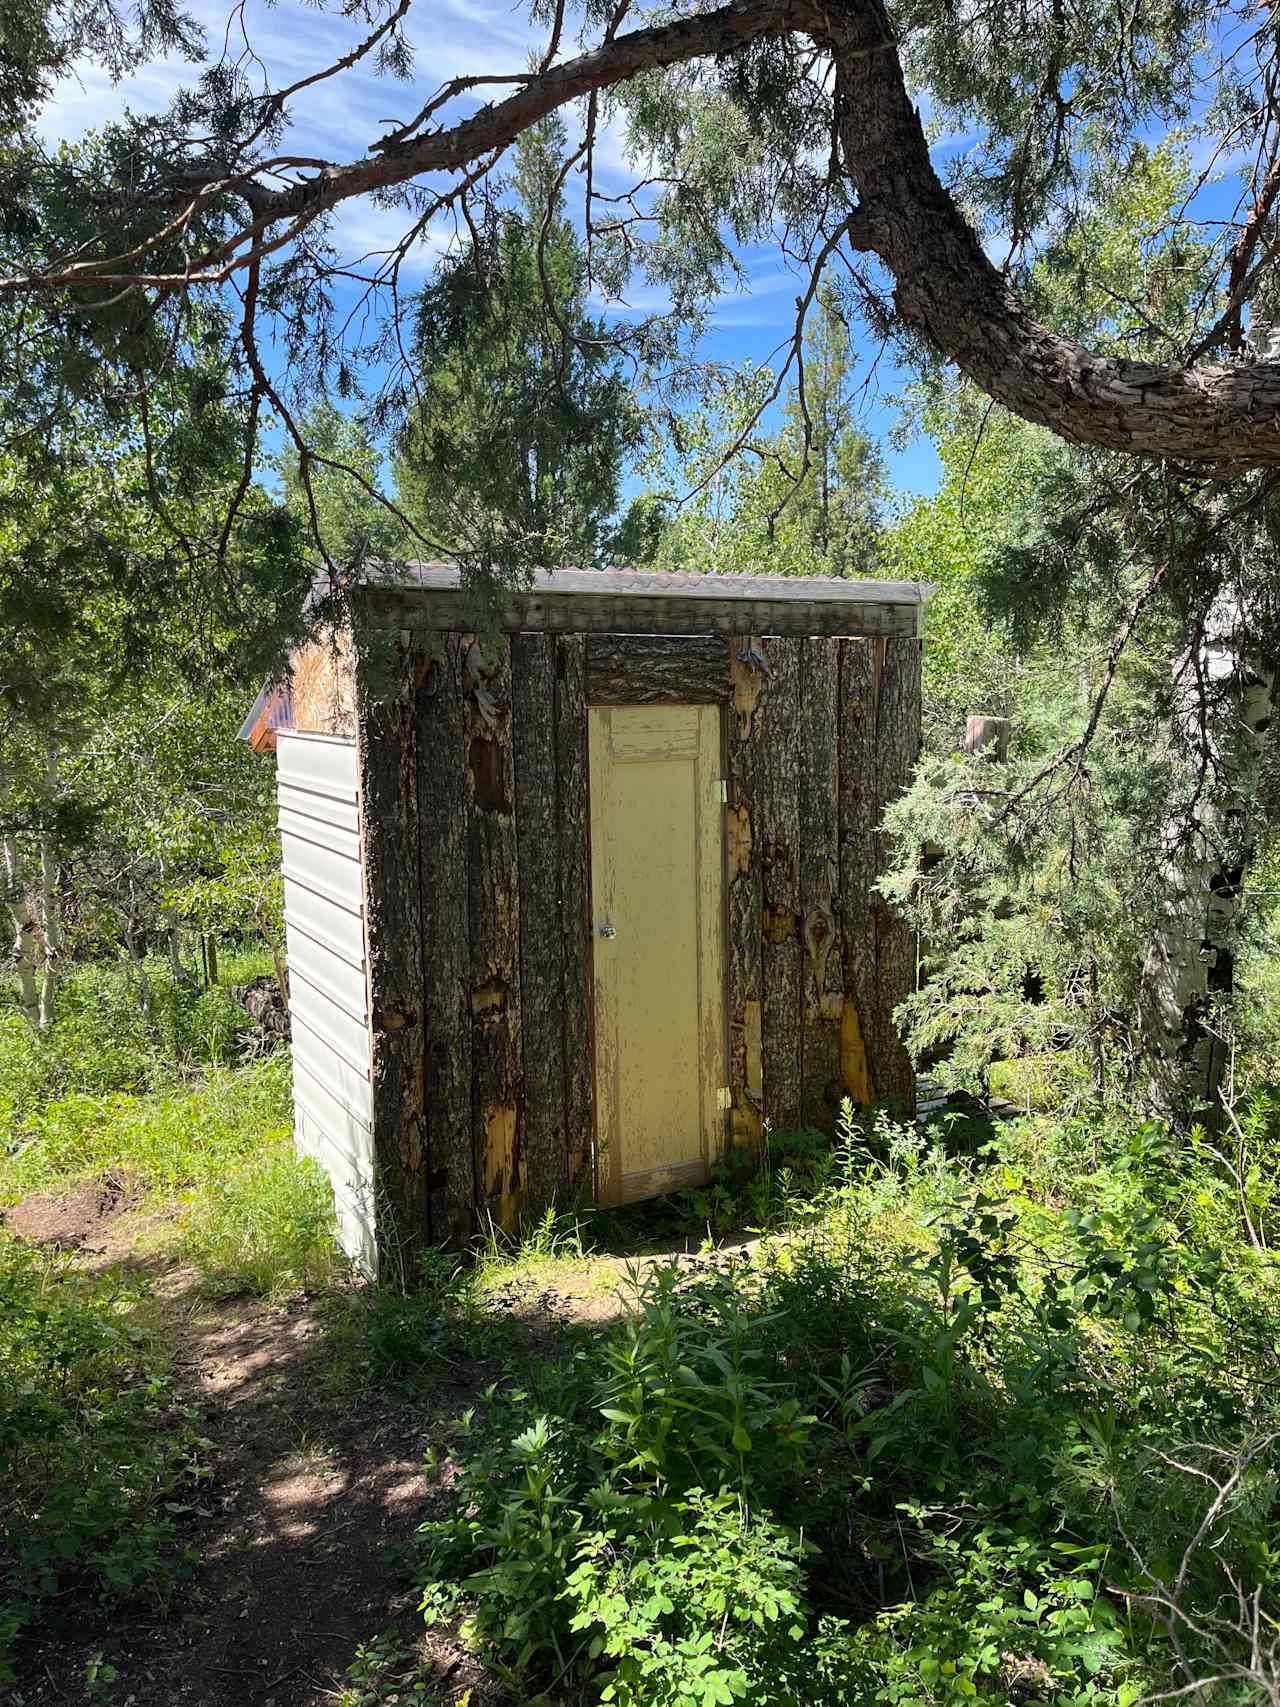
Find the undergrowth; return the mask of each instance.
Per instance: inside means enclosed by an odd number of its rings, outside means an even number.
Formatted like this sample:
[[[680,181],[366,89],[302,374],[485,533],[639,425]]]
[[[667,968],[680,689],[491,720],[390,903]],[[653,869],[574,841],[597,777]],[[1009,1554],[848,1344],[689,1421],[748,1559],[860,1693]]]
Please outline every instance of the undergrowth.
[[[29,1249],[0,1232],[0,1683],[14,1680],[10,1657],[14,1641],[50,1598],[71,1584],[101,1597],[122,1600],[144,1593],[164,1601],[193,1563],[181,1540],[181,1527],[205,1474],[202,1441],[172,1391],[162,1339],[151,1319],[144,1285],[119,1278],[94,1279],[72,1272],[65,1258]]]
[[[134,1094],[177,1087],[199,1077],[211,1066],[230,1066],[239,1060],[248,1017],[223,988],[203,989],[175,979],[167,961],[155,959],[140,968],[129,960],[76,965],[66,973],[58,990],[53,1025],[38,1037],[21,1015],[11,983],[0,984],[0,1148],[17,1146],[49,1104],[73,1096],[99,1097],[114,1092]],[[262,956],[242,954],[223,962],[230,983],[238,975],[257,976]],[[144,1004],[141,978],[145,971],[148,998]]]
[[[1275,1372],[1280,1296],[1268,1251],[1280,1228],[1264,1184],[1280,1160],[1277,1105],[1255,1103],[1247,1142],[1258,1184],[1248,1204],[1208,1138],[1087,1120],[1019,1122],[961,1161],[909,1127],[847,1128],[838,1151],[776,1168],[768,1190],[773,1232],[747,1256],[714,1253],[693,1266],[654,1261],[635,1270],[633,1308],[618,1326],[512,1372],[456,1423],[454,1515],[424,1527],[424,1614],[453,1623],[518,1698],[607,1701],[624,1707],[881,1702],[907,1707],[980,1700],[1124,1706],[1164,1690],[1188,1690],[1206,1703],[1272,1700],[1280,1554],[1273,1539],[1280,1460]]]

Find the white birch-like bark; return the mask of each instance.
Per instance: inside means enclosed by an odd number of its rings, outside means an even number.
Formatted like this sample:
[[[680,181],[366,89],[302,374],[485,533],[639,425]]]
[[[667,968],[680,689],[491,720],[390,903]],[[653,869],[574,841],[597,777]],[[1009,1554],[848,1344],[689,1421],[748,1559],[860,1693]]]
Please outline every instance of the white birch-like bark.
[[[1218,785],[1224,776],[1246,774],[1258,761],[1272,714],[1275,673],[1245,654],[1239,607],[1225,599],[1215,611],[1196,656],[1180,659],[1174,734],[1179,749],[1196,751],[1208,772],[1201,795],[1189,813],[1180,810],[1168,818],[1161,829],[1160,902],[1143,965],[1138,1004],[1144,1100],[1154,1112],[1171,1117],[1199,1105],[1218,1106],[1226,1047],[1207,1022],[1213,996],[1230,988],[1231,934],[1241,902],[1242,880],[1237,865],[1242,855],[1227,852],[1233,839]]]
[[[37,975],[38,953],[38,927],[31,901],[24,859],[18,837],[11,834],[0,839],[0,861],[2,865],[4,906],[11,926],[9,949],[18,983],[20,1008],[29,1025],[38,1032],[40,1028],[40,1007]],[[4,790],[7,780],[4,764],[0,762],[0,795]]]
[[[58,881],[57,861],[51,841],[47,833],[39,837],[40,884],[39,891],[39,919],[42,955],[39,1002],[39,1029],[43,1031],[52,1023],[55,998],[62,968],[65,946]],[[56,798],[59,782],[60,754],[57,742],[51,742],[46,752],[45,781],[47,799],[51,802]]]
[[[33,1030],[39,1032],[43,1027],[37,968],[39,951],[37,922],[31,901],[22,854],[16,838],[11,836],[4,838],[2,845],[6,908],[12,928],[10,949],[18,981],[21,1012]]]

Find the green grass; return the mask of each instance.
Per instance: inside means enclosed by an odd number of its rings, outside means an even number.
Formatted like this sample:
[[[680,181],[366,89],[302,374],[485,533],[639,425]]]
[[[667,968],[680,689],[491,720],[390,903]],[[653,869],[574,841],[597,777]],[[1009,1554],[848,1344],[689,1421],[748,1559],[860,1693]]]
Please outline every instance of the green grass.
[[[199,991],[175,982],[166,963],[148,964],[153,994],[150,1019],[141,1011],[136,968],[110,963],[77,968],[63,982],[54,1026],[46,1037],[34,1038],[14,1007],[0,1008],[0,1110],[8,1110],[7,1146],[0,1150],[0,1203],[94,1178],[113,1177],[148,1195],[180,1204],[175,1252],[194,1265],[211,1296],[244,1292],[273,1296],[324,1287],[346,1271],[334,1241],[332,1203],[327,1180],[293,1154],[289,1051],[238,1064],[246,1017],[222,990]],[[256,950],[222,950],[221,975],[230,983],[262,974],[264,955]]]
[[[124,961],[75,966],[66,974],[58,991],[54,1023],[46,1034],[37,1037],[20,1014],[12,985],[0,985],[0,1135],[0,1146],[17,1144],[46,1105],[74,1095],[101,1096],[116,1090],[136,1094],[190,1082],[211,1066],[234,1064],[241,1056],[241,1038],[250,1022],[222,987],[206,991],[175,981],[166,961],[152,960],[145,967],[151,989],[150,1015],[143,1010],[138,968]],[[241,971],[261,972],[261,955],[240,951]]]
[[[248,1293],[266,1297],[320,1291],[346,1274],[350,1268],[335,1242],[332,1194],[327,1177],[313,1160],[295,1157],[291,1146],[278,1145],[246,1159],[215,1179],[208,1179],[190,1192],[181,1222],[182,1253],[201,1272],[203,1291],[217,1297]]]
[[[143,1282],[86,1278],[57,1256],[28,1249],[0,1232],[0,1682],[13,1681],[12,1642],[68,1580],[97,1597],[124,1601],[141,1593],[164,1601],[192,1564],[181,1545],[180,1526],[203,1476],[201,1442],[170,1387],[166,1346]]]
[[[317,1169],[293,1155],[289,1051],[237,1065],[243,1016],[222,991],[189,991],[154,966],[151,1017],[141,1014],[135,974],[114,965],[79,968],[66,979],[50,1035],[35,1039],[12,1007],[0,1009],[0,1103],[9,1137],[0,1151],[0,1204],[105,1177],[123,1182],[154,1204],[176,1205],[168,1254],[195,1267],[206,1295],[280,1295],[329,1286],[348,1271],[335,1244],[330,1186]],[[14,1640],[67,1585],[102,1599],[169,1598],[192,1563],[181,1543],[181,1524],[202,1474],[200,1442],[169,1381],[171,1312],[144,1273],[113,1270],[95,1279],[60,1257],[0,1233],[0,1684],[11,1677]],[[224,975],[248,980],[261,966],[223,953]]]

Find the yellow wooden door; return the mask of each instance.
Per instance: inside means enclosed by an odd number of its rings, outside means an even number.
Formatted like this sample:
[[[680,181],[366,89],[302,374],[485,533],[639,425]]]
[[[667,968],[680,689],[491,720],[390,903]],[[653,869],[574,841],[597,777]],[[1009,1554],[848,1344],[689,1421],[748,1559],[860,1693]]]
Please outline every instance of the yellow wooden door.
[[[723,870],[720,713],[717,707],[676,705],[591,709],[589,716],[592,894],[594,926],[597,1195],[605,1205],[628,1202],[701,1181],[722,1148],[725,1124],[721,1092],[727,1082],[723,939]]]

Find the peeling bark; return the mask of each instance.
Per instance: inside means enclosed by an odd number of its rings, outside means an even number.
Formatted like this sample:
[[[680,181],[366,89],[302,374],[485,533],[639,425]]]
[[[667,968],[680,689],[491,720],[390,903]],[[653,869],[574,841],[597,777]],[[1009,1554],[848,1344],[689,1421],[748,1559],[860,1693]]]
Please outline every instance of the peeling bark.
[[[870,1104],[878,1094],[877,1076],[868,1055],[877,995],[876,956],[876,844],[877,804],[876,745],[878,670],[877,649],[873,641],[850,639],[841,644],[839,757],[840,887],[841,917],[845,948],[844,964],[845,988],[841,1038],[842,1076],[846,1092],[861,1104]]]
[[[802,814],[800,888],[804,958],[802,972],[802,1123],[827,1131],[834,1129],[841,1093],[841,1028],[844,980],[842,935],[836,914],[839,901],[839,815],[838,744],[839,642],[823,639],[802,641]]]
[[[471,975],[466,852],[467,819],[466,730],[462,696],[462,675],[468,644],[465,636],[441,633],[432,637],[432,655],[419,659],[417,705],[421,915],[425,1018],[424,1116],[429,1174],[429,1216],[432,1242],[461,1246],[471,1237],[475,1218],[476,1188],[471,1109],[472,1031],[470,1004]]]
[[[1138,1023],[1142,1044],[1143,1098],[1150,1110],[1169,1119],[1203,1106],[1218,1107],[1225,1064],[1225,1045],[1207,1024],[1213,999],[1229,994],[1232,987],[1232,932],[1241,902],[1244,867],[1232,863],[1240,854],[1225,847],[1230,831],[1222,808],[1207,788],[1189,815],[1179,810],[1161,826],[1160,903],[1143,965],[1138,1000]],[[1274,673],[1248,658],[1240,634],[1240,615],[1233,602],[1223,601],[1201,645],[1197,670],[1177,669],[1184,686],[1175,709],[1175,741],[1184,750],[1204,738],[1208,747],[1201,757],[1222,776],[1263,759],[1273,713]],[[1200,681],[1216,704],[1201,705]]]
[[[763,1134],[764,1094],[762,1032],[763,892],[761,843],[760,744],[756,737],[757,709],[767,691],[767,678],[757,636],[744,641],[728,640],[727,676],[732,686],[733,703],[726,730],[728,801],[725,816],[727,903],[727,980],[729,1011],[731,1134],[732,1142],[749,1150],[756,1148]]]
[[[472,1119],[480,1211],[504,1230],[515,1231],[527,1187],[524,1147],[524,1080],[521,1043],[520,920],[512,714],[511,648],[504,636],[486,661],[473,643],[465,662],[463,679],[468,759],[467,868],[470,947]]]
[[[763,897],[763,988],[762,1011],[765,1114],[774,1129],[796,1130],[802,1119],[802,1007],[801,880],[801,641],[768,637],[761,648],[767,665],[768,685],[759,729],[761,861]]]
[[[524,1147],[530,1205],[538,1211],[551,1204],[564,1205],[568,1187],[565,1111],[564,1011],[563,988],[564,971],[555,725],[555,641],[551,635],[530,633],[514,636],[511,644],[517,840],[519,862],[521,1027],[524,1075]]]
[[[576,635],[555,639],[556,678],[555,689],[556,746],[559,793],[560,893],[563,963],[565,1095],[568,1188],[590,1187],[595,1130],[590,899],[589,793],[587,762],[586,667],[585,637]]]
[[[361,703],[359,765],[370,1010],[377,1241],[380,1271],[408,1277],[430,1236],[424,1118],[422,925],[420,907],[417,743],[413,657],[400,655],[387,682],[362,652],[358,666],[358,689]]]

